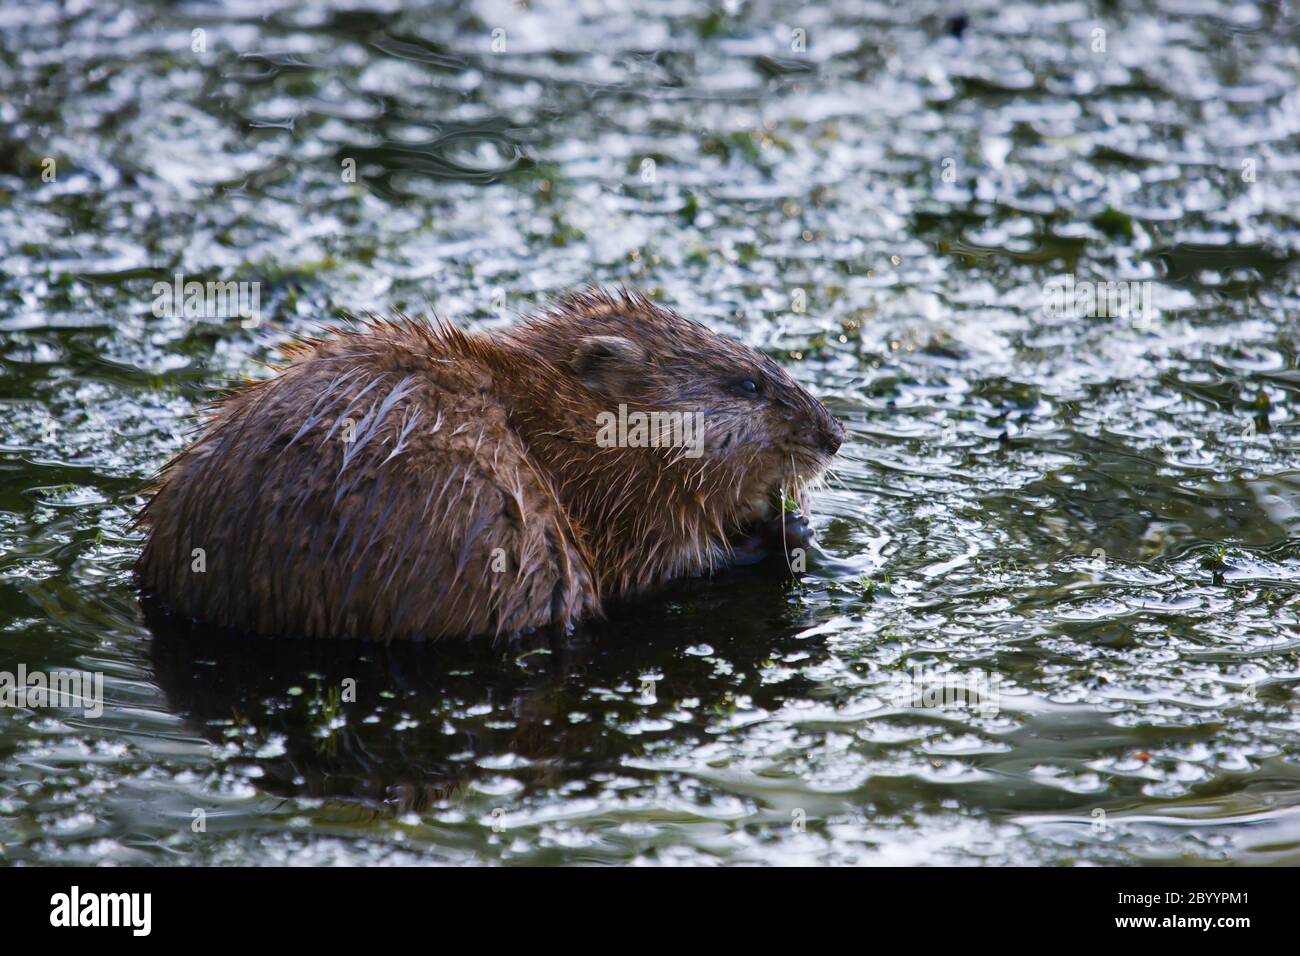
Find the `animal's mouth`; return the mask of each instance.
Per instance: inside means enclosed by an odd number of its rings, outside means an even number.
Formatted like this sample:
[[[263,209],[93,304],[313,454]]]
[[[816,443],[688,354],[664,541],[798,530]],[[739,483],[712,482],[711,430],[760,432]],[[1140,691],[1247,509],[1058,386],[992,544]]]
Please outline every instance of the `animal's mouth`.
[[[769,521],[783,514],[796,513],[806,511],[801,484],[785,481],[775,481],[751,499],[741,527],[750,528]]]
[[[771,487],[761,501],[756,503],[751,515],[731,537],[732,546],[752,548],[756,545],[771,553],[797,548],[807,548],[813,540],[813,533],[805,512],[801,496],[796,493],[799,489],[777,483]]]
[[[818,454],[800,446],[787,451],[783,460],[764,476],[763,480],[750,486],[753,490],[744,501],[741,511],[740,527],[749,529],[786,515],[808,513],[807,490],[829,467],[831,456]]]
[[[807,547],[813,542],[813,532],[809,522],[806,495],[809,485],[817,480],[828,467],[832,456],[819,454],[802,447],[787,449],[783,460],[749,487],[753,489],[743,503],[740,518],[734,531],[729,537],[734,547],[752,549],[755,543],[770,551]]]

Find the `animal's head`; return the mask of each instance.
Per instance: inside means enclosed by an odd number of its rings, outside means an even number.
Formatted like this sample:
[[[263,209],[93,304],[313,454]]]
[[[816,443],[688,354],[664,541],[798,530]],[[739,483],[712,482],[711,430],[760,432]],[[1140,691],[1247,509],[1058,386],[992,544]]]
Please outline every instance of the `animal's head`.
[[[600,418],[590,423],[590,436],[603,447],[624,449],[631,467],[651,456],[659,468],[677,472],[681,484],[726,513],[733,524],[769,517],[779,488],[798,498],[800,491],[823,472],[843,440],[843,428],[820,403],[767,356],[634,294],[589,293],[571,298],[535,327],[546,344],[547,359],[568,369]]]

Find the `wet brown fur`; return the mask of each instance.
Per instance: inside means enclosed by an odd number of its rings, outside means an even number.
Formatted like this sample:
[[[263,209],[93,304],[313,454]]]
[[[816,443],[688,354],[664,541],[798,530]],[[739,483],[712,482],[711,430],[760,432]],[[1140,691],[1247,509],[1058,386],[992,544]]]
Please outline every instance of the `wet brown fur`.
[[[634,595],[674,577],[707,572],[727,564],[735,537],[772,513],[771,490],[779,485],[795,493],[822,471],[843,434],[835,419],[771,360],[636,294],[592,291],[570,297],[548,311],[500,334],[475,334],[441,323],[373,318],[283,347],[286,362],[272,379],[240,386],[215,404],[199,438],[164,467],[139,520],[150,533],[136,568],[141,587],[181,615],[257,633],[395,639],[514,634],[599,614],[604,601]],[[688,459],[679,448],[598,447],[596,415],[623,402],[631,410],[704,412],[704,456]],[[733,384],[744,377],[762,381],[763,396],[737,395]],[[205,571],[193,571],[194,549],[204,549]],[[342,440],[347,418],[355,424],[355,440]]]

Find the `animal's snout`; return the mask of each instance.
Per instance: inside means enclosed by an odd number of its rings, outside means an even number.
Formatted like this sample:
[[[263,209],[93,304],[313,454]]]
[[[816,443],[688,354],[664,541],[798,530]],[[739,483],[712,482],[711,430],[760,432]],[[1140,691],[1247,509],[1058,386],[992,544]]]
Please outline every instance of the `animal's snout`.
[[[818,425],[816,436],[817,444],[830,455],[834,455],[841,446],[844,438],[844,427],[828,413]]]

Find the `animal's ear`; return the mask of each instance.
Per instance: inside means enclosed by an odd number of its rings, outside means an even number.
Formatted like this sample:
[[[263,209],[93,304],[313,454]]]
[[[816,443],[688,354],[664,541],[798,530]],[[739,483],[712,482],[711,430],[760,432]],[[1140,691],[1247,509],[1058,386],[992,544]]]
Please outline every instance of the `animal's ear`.
[[[645,349],[634,341],[620,336],[597,335],[584,337],[577,342],[571,361],[571,365],[578,379],[591,390],[600,393],[611,393],[620,391],[620,383],[634,381],[649,358]]]

